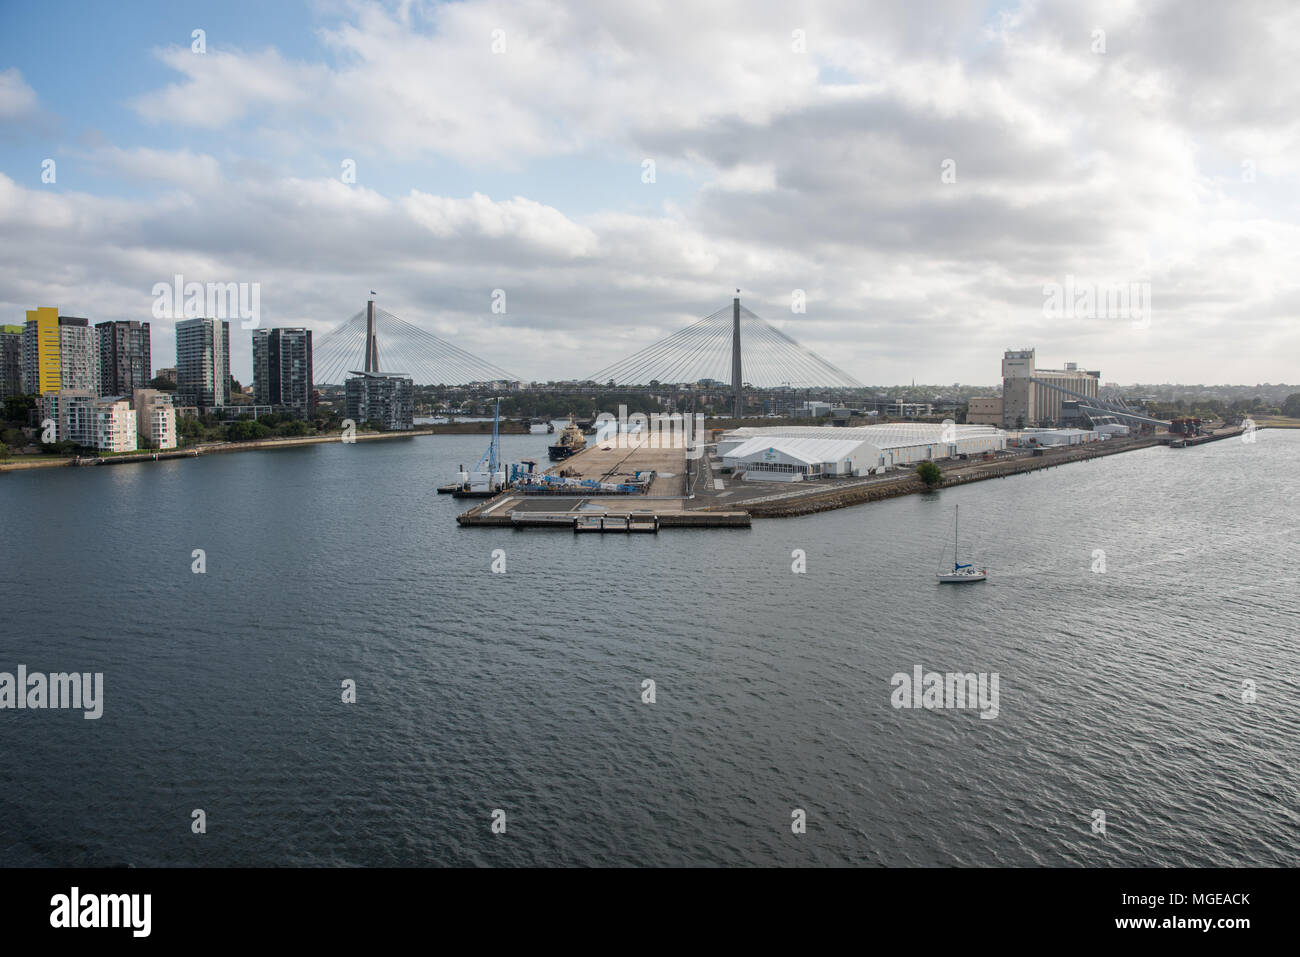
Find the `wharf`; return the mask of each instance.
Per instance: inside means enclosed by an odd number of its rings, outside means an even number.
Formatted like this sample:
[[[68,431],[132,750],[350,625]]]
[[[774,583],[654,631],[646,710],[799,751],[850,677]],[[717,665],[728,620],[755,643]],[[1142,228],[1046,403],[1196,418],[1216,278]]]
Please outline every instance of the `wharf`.
[[[1159,436],[1158,440],[1160,444],[1175,448],[1191,447],[1242,435],[1244,429],[1240,427],[1231,427],[1200,435],[1194,435],[1190,436],[1174,434],[1168,434]]]
[[[712,447],[699,459],[688,461],[683,448],[633,447],[591,446],[547,470],[553,473],[614,483],[643,470],[654,470],[656,476],[646,494],[615,496],[586,495],[582,491],[534,497],[510,490],[457,516],[463,526],[527,528],[546,527],[583,530],[603,524],[623,530],[633,512],[655,517],[659,528],[749,528],[753,518],[794,517],[928,490],[912,470],[852,479],[815,479],[789,485],[741,480],[724,473]],[[943,477],[939,488],[1016,475],[1168,444],[1168,435],[1111,439],[1079,446],[1007,450],[989,458],[938,461]],[[1193,439],[1191,445],[1241,435],[1236,427]]]
[[[639,531],[648,523],[658,528],[748,528],[752,524],[749,513],[740,508],[702,509],[693,492],[697,486],[713,487],[701,479],[710,473],[706,459],[688,461],[685,449],[670,442],[660,443],[655,435],[642,440],[625,436],[588,447],[546,469],[546,474],[611,483],[626,482],[639,472],[654,472],[654,477],[644,494],[598,495],[576,489],[535,496],[511,489],[457,517],[462,526],[523,528],[556,527],[581,531],[599,530],[603,519],[604,530]]]

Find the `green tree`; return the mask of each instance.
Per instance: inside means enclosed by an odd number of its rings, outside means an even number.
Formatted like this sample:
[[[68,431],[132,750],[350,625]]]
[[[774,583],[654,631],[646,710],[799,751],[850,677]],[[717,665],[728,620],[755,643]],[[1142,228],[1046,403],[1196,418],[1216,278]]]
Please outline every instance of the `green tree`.
[[[0,441],[0,459],[7,459],[10,455],[10,449],[8,445]]]
[[[1282,405],[1282,414],[1289,417],[1300,418],[1300,393],[1295,393],[1287,396]]]
[[[176,391],[176,383],[170,378],[159,376],[153,378],[150,384],[150,388],[162,391]]]
[[[257,440],[268,437],[272,434],[272,430],[262,423],[254,420],[242,419],[232,423],[226,427],[226,439],[231,442]]]
[[[939,466],[931,461],[924,461],[919,464],[916,469],[917,476],[926,484],[927,488],[934,488],[942,482],[942,472]]]
[[[16,422],[24,425],[28,424],[30,411],[36,407],[36,395],[15,395],[6,397],[4,401],[4,420],[11,422]]]

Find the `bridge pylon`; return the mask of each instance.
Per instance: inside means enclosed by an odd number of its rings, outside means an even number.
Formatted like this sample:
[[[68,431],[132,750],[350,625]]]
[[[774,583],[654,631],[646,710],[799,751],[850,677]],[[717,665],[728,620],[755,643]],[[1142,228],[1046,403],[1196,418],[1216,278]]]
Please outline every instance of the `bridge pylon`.
[[[734,396],[734,417],[738,419],[743,417],[743,385],[741,343],[741,320],[739,290],[737,288],[737,295],[733,300],[732,362],[732,384]]]

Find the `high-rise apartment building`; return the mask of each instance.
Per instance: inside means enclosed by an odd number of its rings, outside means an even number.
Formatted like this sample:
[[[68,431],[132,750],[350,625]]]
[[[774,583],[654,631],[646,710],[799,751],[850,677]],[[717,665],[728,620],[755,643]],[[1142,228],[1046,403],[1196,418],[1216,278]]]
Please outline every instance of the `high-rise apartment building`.
[[[86,318],[60,316],[55,307],[42,307],[28,311],[23,336],[23,387],[26,392],[39,394],[66,389],[100,393],[99,355],[95,331]]]
[[[23,394],[23,327],[18,325],[0,325],[0,401],[10,396]]]
[[[40,307],[27,312],[22,341],[23,391],[30,394],[43,394],[60,391],[61,386],[60,361],[60,335],[58,310],[54,307]]]
[[[99,352],[95,330],[86,318],[58,316],[59,334],[60,388],[89,391],[97,395],[101,394]]]
[[[108,321],[96,324],[100,370],[100,392],[105,395],[131,395],[134,390],[147,387],[152,378],[150,327],[149,322],[125,321]]]
[[[376,373],[358,372],[345,381],[345,398],[346,416],[354,421],[358,426],[375,421],[383,430],[408,430],[413,428],[413,380],[408,376],[390,373]]]
[[[177,388],[176,404],[201,408],[222,407],[229,404],[229,322],[207,318],[196,318],[176,322]]]
[[[282,406],[305,418],[310,414],[313,391],[312,348],[312,335],[310,330],[299,328],[271,328],[255,330],[252,335],[253,361],[253,388],[254,404],[261,405]]]

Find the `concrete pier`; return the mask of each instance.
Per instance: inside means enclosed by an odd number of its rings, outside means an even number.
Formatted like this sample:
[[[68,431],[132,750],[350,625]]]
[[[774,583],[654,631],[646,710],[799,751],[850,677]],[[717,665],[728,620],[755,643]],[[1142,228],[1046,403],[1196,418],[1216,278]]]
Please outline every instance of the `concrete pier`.
[[[690,463],[689,475],[684,448],[630,447],[607,443],[590,448],[552,467],[549,472],[607,481],[622,481],[638,471],[653,469],[657,475],[646,495],[587,496],[581,493],[535,496],[509,492],[458,516],[458,523],[469,526],[574,528],[577,517],[605,515],[618,522],[634,512],[657,515],[660,528],[750,527],[752,518],[792,517],[927,491],[927,486],[910,470],[885,475],[848,479],[817,479],[788,484],[740,480],[720,472],[720,461],[710,453]],[[1168,443],[1168,436],[1120,438],[1078,446],[1009,451],[990,459],[940,460],[944,487],[1015,475]],[[1202,438],[1196,444],[1241,435],[1238,428]]]

